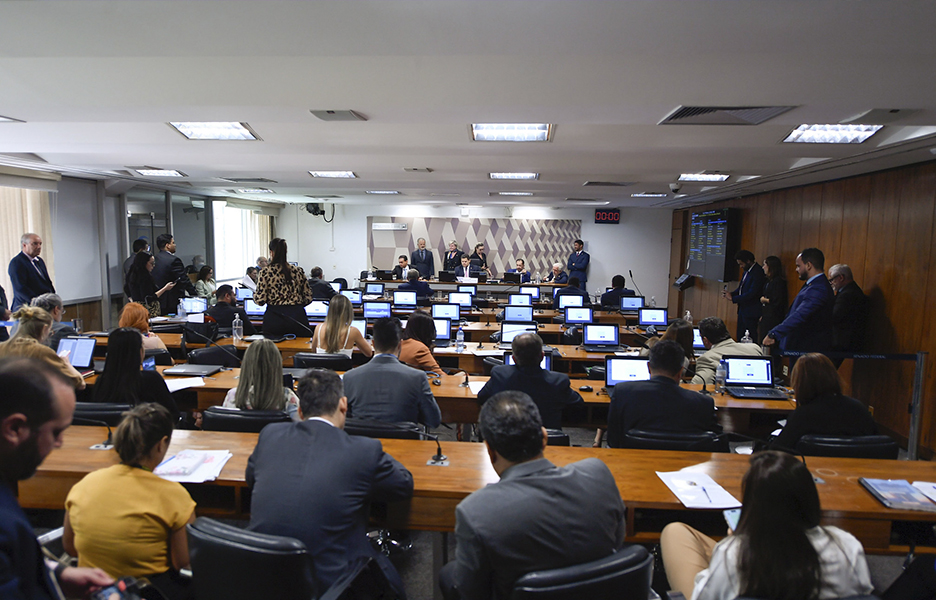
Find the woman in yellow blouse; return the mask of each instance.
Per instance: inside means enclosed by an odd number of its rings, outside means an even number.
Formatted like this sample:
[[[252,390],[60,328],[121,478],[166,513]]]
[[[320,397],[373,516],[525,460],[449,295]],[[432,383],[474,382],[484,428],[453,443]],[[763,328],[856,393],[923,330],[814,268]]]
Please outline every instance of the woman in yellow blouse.
[[[275,339],[291,334],[297,337],[312,337],[312,333],[304,307],[312,301],[312,293],[302,268],[287,263],[287,242],[280,238],[274,238],[269,245],[272,255],[269,266],[261,270],[253,297],[254,302],[261,306],[266,305],[263,321],[263,337]]]

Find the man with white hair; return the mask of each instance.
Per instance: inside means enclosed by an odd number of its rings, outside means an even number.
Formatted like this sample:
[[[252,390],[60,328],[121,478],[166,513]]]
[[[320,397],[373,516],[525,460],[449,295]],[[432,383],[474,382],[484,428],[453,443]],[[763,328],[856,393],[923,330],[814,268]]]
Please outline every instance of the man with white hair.
[[[8,268],[8,273],[13,286],[14,296],[11,309],[15,312],[21,305],[28,305],[33,298],[45,293],[54,293],[55,289],[44,262],[40,256],[42,245],[42,238],[34,233],[25,233],[21,239],[21,253],[17,254],[10,262]]]
[[[563,264],[558,262],[557,262],[552,265],[552,270],[543,281],[549,283],[564,284],[568,282],[569,277],[567,273],[563,271]]]
[[[52,293],[46,293],[35,298],[31,301],[31,305],[45,310],[52,316],[53,320],[51,333],[45,343],[54,350],[57,350],[59,342],[62,338],[74,335],[78,335],[78,333],[70,324],[62,322],[65,311],[62,299],[58,294]]]
[[[861,288],[854,280],[852,271],[847,264],[835,264],[829,270],[829,280],[836,294],[833,310],[833,351],[850,352],[857,352],[863,350],[864,334],[867,319],[868,299]]]

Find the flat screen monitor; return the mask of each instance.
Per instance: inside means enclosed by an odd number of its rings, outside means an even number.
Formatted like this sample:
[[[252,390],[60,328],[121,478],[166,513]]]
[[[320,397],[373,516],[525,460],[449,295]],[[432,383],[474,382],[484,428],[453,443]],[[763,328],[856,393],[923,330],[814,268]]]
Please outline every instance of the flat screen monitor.
[[[615,346],[619,345],[619,326],[616,324],[584,324],[583,345],[588,346]]]
[[[360,306],[362,302],[362,295],[361,291],[357,290],[341,290],[340,294],[348,298],[351,302],[353,306]]]
[[[242,302],[246,299],[253,297],[253,290],[246,288],[238,288],[235,290],[236,296],[236,300]]]
[[[526,332],[531,332],[535,333],[537,329],[537,325],[534,323],[519,323],[501,322],[501,338],[500,343],[505,344],[510,344],[516,336]]]
[[[644,296],[620,296],[620,309],[623,311],[637,312],[639,309],[644,307]]]
[[[191,297],[193,298],[182,298],[181,300],[187,314],[205,312],[208,307],[208,300],[205,298]]]
[[[435,326],[436,334],[436,340],[440,341],[444,340],[447,341],[451,340],[451,319],[445,318],[433,318],[433,322]]]
[[[470,308],[472,305],[472,296],[470,293],[458,292],[450,292],[448,299],[449,303],[457,304],[465,308]]]
[[[551,361],[552,357],[551,354],[544,354],[543,358],[540,363],[540,368],[547,370],[551,370]],[[506,352],[504,355],[504,360],[506,365],[515,365],[516,363],[511,352]]]
[[[644,357],[628,357],[608,356],[606,359],[606,380],[605,384],[609,391],[618,383],[633,381],[642,381],[651,379],[648,364],[649,359]]]
[[[391,316],[391,304],[388,302],[367,302],[363,302],[363,315],[365,319],[372,320]]]
[[[366,338],[366,321],[363,319],[356,319],[352,321],[351,325],[356,328],[361,332],[362,337]]]
[[[532,306],[532,296],[527,294],[510,294],[508,297],[508,302],[510,305],[527,306]]]
[[[267,305],[265,304],[262,306],[257,305],[252,299],[246,299],[244,302],[245,313],[249,316],[262,316],[265,312]]]
[[[446,304],[432,304],[432,318],[447,318],[456,321],[460,321],[460,305],[450,303]]]
[[[565,323],[568,325],[592,323],[593,319],[592,308],[588,307],[565,307]]]
[[[329,284],[336,293],[340,293],[342,289],[341,286],[340,282],[330,282]]]
[[[457,291],[463,293],[467,293],[473,296],[477,295],[477,285],[458,285]]]
[[[77,369],[87,369],[93,366],[94,361],[93,357],[96,341],[94,338],[77,337],[68,337],[60,339],[57,350],[57,354],[62,355],[63,352],[68,352],[67,359],[71,365]]]
[[[385,283],[366,283],[364,295],[383,295],[384,291]]]
[[[641,308],[638,312],[638,324],[645,327],[649,326],[662,327],[666,327],[668,321],[667,316],[667,309],[657,308]]]
[[[533,321],[533,306],[525,306],[509,305],[505,307],[504,318],[505,321],[523,321],[528,322]]]
[[[305,311],[307,316],[312,319],[320,320],[324,320],[328,311],[328,302],[321,300],[313,300],[312,302],[305,306]]]
[[[564,309],[568,307],[579,307],[583,306],[584,302],[584,297],[579,295],[565,294],[558,297],[559,303],[558,305],[560,310]]]
[[[400,291],[398,290],[393,292],[393,305],[402,308],[416,308],[417,294],[415,291]]]
[[[540,298],[540,288],[536,286],[520,286],[520,294],[527,294],[531,296],[534,301],[538,301]]]

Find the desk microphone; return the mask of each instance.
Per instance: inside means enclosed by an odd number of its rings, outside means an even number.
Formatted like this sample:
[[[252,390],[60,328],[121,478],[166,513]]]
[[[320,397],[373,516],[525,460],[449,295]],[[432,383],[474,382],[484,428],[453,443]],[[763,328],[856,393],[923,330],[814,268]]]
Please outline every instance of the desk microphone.
[[[469,387],[469,374],[466,370],[462,369],[457,369],[449,375],[454,375],[459,372],[463,372],[465,374],[465,378],[463,382],[458,387]]]
[[[106,439],[103,443],[92,445],[89,449],[96,450],[108,450],[113,448],[112,435],[112,430],[108,423],[102,421],[77,417],[72,417],[72,423],[82,425],[92,425],[103,426],[107,428],[108,434]]]
[[[437,446],[437,453],[433,456],[431,458],[432,463],[441,463],[447,460],[446,456],[442,454],[441,446],[439,440],[438,436],[431,434],[427,432],[420,433],[427,438],[436,442]]]
[[[641,296],[643,295],[640,291],[638,286],[637,286],[633,276],[632,270],[629,269],[628,271],[632,281],[633,285],[634,285],[638,295]]]
[[[242,364],[242,360],[238,357],[236,352],[218,344],[210,338],[194,330],[183,324],[180,326],[183,331],[190,333],[206,341],[210,345],[212,345],[220,349],[231,356],[237,361],[238,365]],[[183,332],[182,342],[183,346],[182,348],[183,352],[187,354],[184,344],[185,337]]]

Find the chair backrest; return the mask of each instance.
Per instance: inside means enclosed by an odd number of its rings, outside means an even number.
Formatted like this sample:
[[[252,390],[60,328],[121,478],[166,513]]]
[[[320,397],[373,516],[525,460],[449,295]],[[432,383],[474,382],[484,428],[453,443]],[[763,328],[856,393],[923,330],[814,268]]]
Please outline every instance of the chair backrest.
[[[729,452],[727,439],[720,438],[718,434],[711,432],[673,432],[649,430],[631,429],[625,433],[622,447],[638,449],[677,450],[709,452]]]
[[[858,436],[842,437],[837,436],[803,435],[797,443],[795,449],[800,454],[815,456],[842,457],[877,459],[897,459],[899,454],[899,446],[894,440],[885,435]]]
[[[570,436],[562,431],[561,429],[547,429],[547,445],[552,446],[571,446]]]
[[[174,364],[171,356],[168,350],[160,348],[145,349],[145,357],[155,357],[155,365],[167,366],[171,366]]]
[[[344,431],[350,435],[354,435],[373,438],[396,439],[409,439],[418,440],[423,438],[422,433],[416,424],[408,423],[400,423],[400,424],[368,419],[363,419],[350,417],[345,420]]]
[[[80,424],[80,420],[95,421],[107,423],[110,427],[115,427],[121,423],[123,413],[128,411],[132,408],[130,404],[114,403],[82,402],[77,402],[73,417],[74,424]]]
[[[272,423],[289,422],[290,418],[285,412],[276,410],[242,410],[235,408],[228,408],[216,406],[211,406],[203,412],[202,429],[208,431],[225,431],[258,433],[268,424]]]
[[[205,323],[187,323],[182,329],[182,340],[185,345],[191,345],[209,347],[208,339],[214,341],[218,339],[218,335],[219,325],[215,319],[207,317]]]
[[[353,366],[351,358],[339,353],[332,354],[322,353],[303,353],[296,353],[293,358],[293,367],[300,368],[321,368],[330,369],[336,371],[343,371],[350,370]]]
[[[489,356],[483,358],[483,371],[485,375],[490,375],[492,369],[497,366],[501,366],[505,365],[504,360],[496,357]]]
[[[240,361],[237,357],[237,352],[234,346],[213,346],[205,348],[200,348],[193,350],[188,353],[188,362],[197,365],[215,365],[225,367],[240,367]]]
[[[516,580],[510,600],[600,600],[604,599],[625,600],[645,600],[649,597],[651,585],[653,558],[643,546],[633,545],[624,548],[608,557],[579,565],[530,573]]]
[[[312,563],[304,543],[294,538],[256,533],[221,523],[207,517],[200,517],[192,524],[187,525],[188,540],[195,596],[203,600],[221,599],[232,600],[276,597],[280,600],[307,600],[316,597]]]

